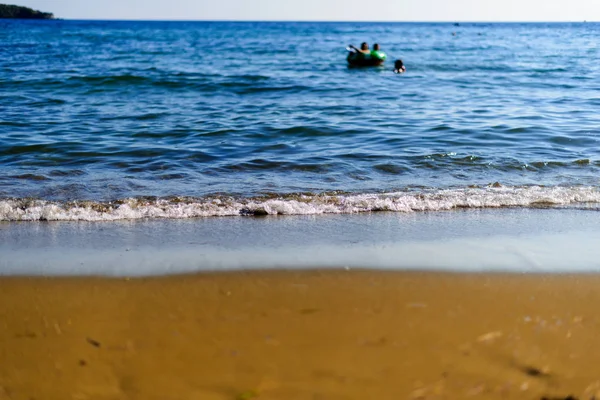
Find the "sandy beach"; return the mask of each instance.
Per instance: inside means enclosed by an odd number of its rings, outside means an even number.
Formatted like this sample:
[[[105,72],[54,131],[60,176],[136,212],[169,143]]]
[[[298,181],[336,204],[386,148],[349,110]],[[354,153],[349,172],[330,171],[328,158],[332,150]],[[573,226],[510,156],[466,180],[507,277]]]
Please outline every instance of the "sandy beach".
[[[459,398],[514,399],[591,399],[600,394],[600,342],[598,314],[600,275],[455,274],[361,271],[267,271],[216,273],[142,279],[2,277],[0,289],[0,399],[292,399],[455,399]]]

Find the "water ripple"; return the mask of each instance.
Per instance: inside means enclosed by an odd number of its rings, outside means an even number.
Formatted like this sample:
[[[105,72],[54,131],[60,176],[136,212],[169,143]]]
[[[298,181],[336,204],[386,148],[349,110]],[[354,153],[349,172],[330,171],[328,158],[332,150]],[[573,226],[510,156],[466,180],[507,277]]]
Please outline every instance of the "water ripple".
[[[8,22],[3,25],[0,66],[0,198],[33,198],[58,204],[85,199],[99,203],[128,198],[189,196],[199,200],[218,193],[254,199],[261,193],[271,192],[284,197],[293,193],[378,193],[416,187],[437,190],[464,188],[496,182],[518,188],[534,184],[550,187],[600,187],[599,103],[596,35],[598,24],[425,24],[363,23],[195,23],[63,21],[59,24],[39,22]],[[375,37],[393,59],[402,57],[409,71],[396,76],[389,65],[374,69],[347,68],[344,46]],[[557,56],[570,62],[557,65]]]

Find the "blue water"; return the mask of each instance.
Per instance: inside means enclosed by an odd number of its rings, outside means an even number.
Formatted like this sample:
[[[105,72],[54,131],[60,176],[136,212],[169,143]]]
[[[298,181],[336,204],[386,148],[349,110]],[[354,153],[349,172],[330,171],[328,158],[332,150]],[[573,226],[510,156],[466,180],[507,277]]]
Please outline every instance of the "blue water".
[[[0,220],[102,220],[155,217],[178,218],[218,215],[347,213],[384,210],[407,212],[472,207],[596,206],[600,199],[600,51],[597,45],[600,24],[508,24],[346,23],[12,21],[0,21]],[[390,57],[384,68],[347,68],[345,46],[378,41]],[[393,59],[402,58],[408,69],[404,75],[393,74]]]

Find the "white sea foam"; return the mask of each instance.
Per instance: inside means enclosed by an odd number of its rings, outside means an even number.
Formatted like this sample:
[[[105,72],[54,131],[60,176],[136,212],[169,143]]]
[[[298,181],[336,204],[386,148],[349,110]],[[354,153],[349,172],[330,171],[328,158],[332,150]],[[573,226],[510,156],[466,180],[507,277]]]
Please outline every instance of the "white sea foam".
[[[600,189],[593,187],[533,187],[495,187],[410,191],[390,193],[346,194],[287,195],[277,198],[240,198],[226,197],[159,199],[155,200],[139,199],[128,199],[116,202],[55,202],[42,200],[20,199],[10,199],[0,200],[0,221],[107,221],[163,218],[178,219],[201,217],[247,215],[304,215],[327,214],[349,214],[378,211],[386,211],[407,213],[425,211],[438,211],[462,208],[489,208],[557,206],[592,203],[600,203]]]

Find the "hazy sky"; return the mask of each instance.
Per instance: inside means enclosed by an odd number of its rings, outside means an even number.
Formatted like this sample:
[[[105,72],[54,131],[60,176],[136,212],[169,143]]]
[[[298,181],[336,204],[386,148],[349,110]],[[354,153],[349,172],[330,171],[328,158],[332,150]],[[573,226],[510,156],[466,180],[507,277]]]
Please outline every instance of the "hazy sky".
[[[397,0],[197,0],[7,0],[3,2],[16,4],[54,13],[58,18],[73,19],[116,19],[191,20],[321,20],[336,21],[340,20],[353,21],[359,20],[376,21],[584,21],[600,21],[600,0]]]

